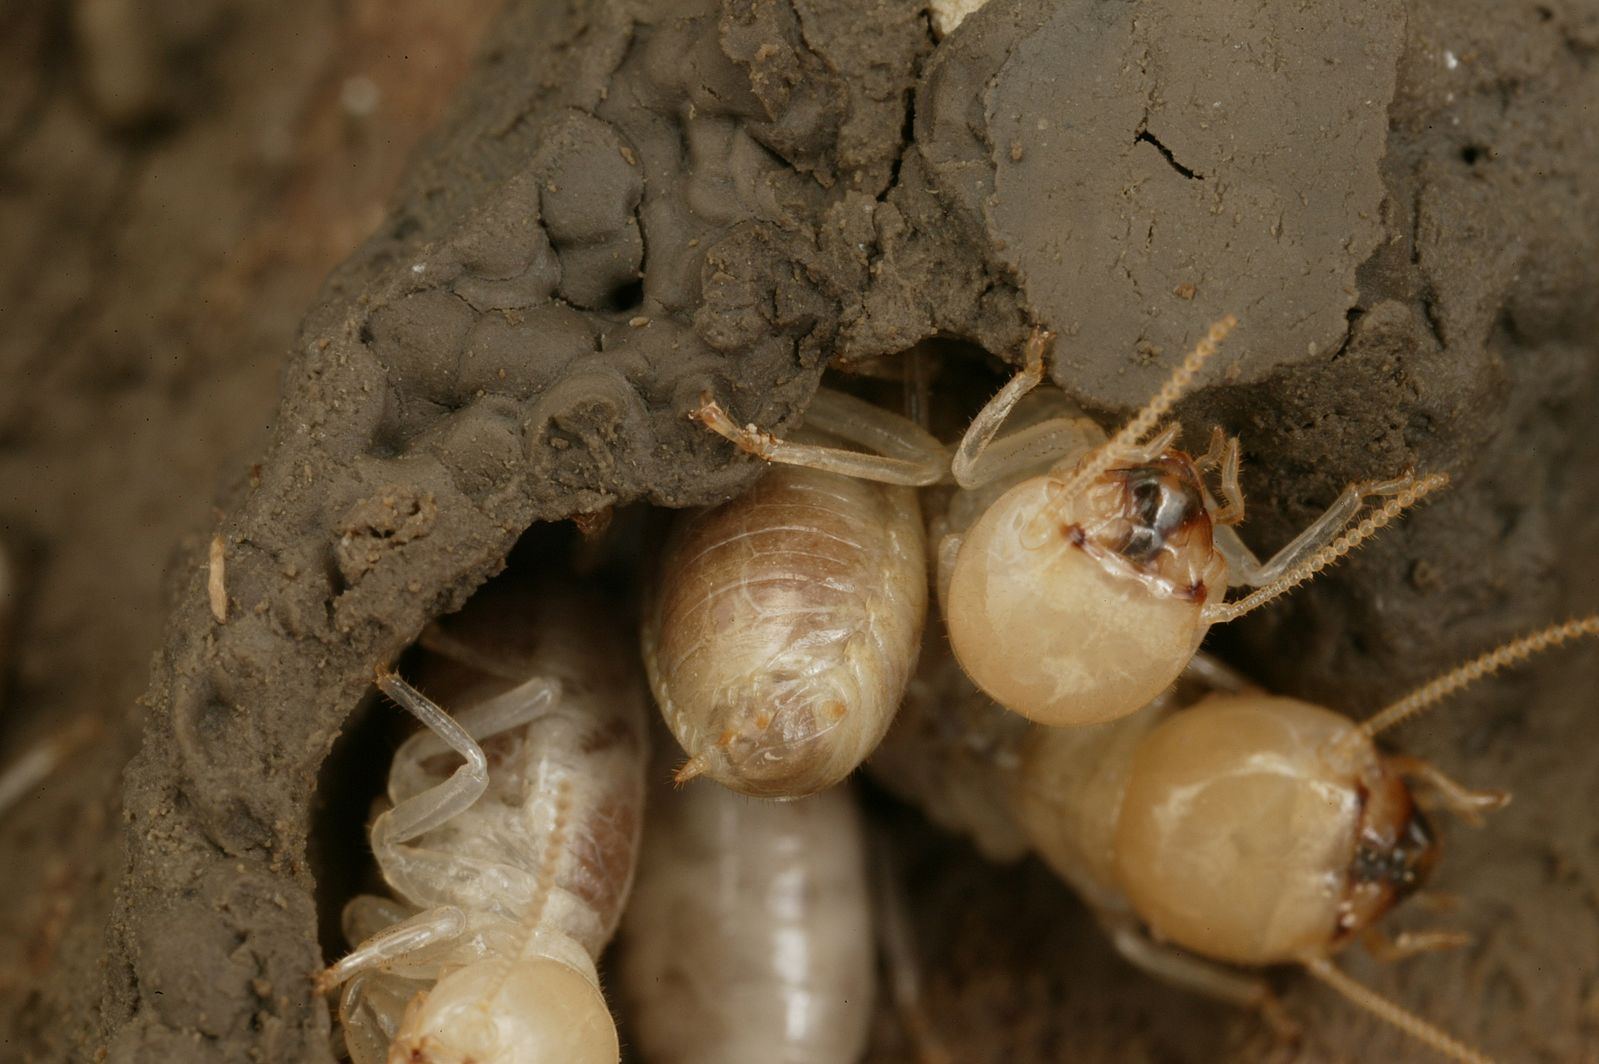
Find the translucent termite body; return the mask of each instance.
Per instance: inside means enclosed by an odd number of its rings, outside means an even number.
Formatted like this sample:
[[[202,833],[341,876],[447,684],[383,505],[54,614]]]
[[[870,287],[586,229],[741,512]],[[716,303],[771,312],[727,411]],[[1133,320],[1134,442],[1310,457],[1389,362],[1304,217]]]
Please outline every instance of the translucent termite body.
[[[1207,453],[1195,458],[1175,447],[1176,426],[1147,438],[1236,322],[1230,317],[1215,324],[1148,406],[1111,438],[1057,390],[1032,391],[1042,382],[1049,334],[1038,331],[1027,346],[1026,366],[976,417],[955,452],[951,471],[961,489],[934,519],[940,599],[954,650],[967,675],[999,703],[1035,721],[1054,726],[1092,724],[1124,716],[1146,704],[1175,680],[1212,625],[1235,619],[1311,578],[1446,480],[1442,475],[1350,484],[1328,510],[1270,560],[1261,563],[1232,529],[1244,518],[1239,443],[1216,430]],[[1345,529],[1370,496],[1387,500],[1353,528]],[[1236,602],[1224,602],[1228,589],[1239,584],[1260,589]],[[1203,477],[1217,472],[1221,501],[1212,495]],[[1007,420],[1013,431],[994,439]]]
[[[853,795],[846,785],[788,803],[752,800],[705,781],[692,781],[675,793],[653,794],[637,884],[621,933],[620,974],[633,1036],[645,1064],[855,1064],[864,1052],[875,1003],[875,953],[862,826]]]
[[[642,641],[646,669],[663,717],[690,759],[678,773],[679,781],[701,774],[753,797],[791,798],[814,793],[841,781],[869,755],[887,729],[912,671],[926,612],[925,532],[911,483],[927,483],[942,475],[946,459],[940,444],[914,425],[851,397],[822,392],[807,413],[808,427],[793,439],[780,441],[736,426],[710,401],[697,413],[702,421],[776,463],[747,491],[726,504],[680,514],[665,543],[645,610]],[[840,440],[880,447],[887,457],[831,447]]]
[[[397,899],[357,896],[344,910],[345,932],[357,948],[317,978],[324,990],[344,982],[339,1013],[354,1064],[579,1064],[616,1064],[618,1038],[598,982],[595,960],[615,929],[630,888],[641,822],[647,743],[644,691],[615,612],[589,594],[500,584],[486,588],[424,643],[423,683],[456,711],[454,718],[396,676],[380,675],[379,686],[428,725],[397,751],[389,777],[390,808],[375,818],[370,835],[377,863]]]
[[[1386,938],[1375,925],[1389,909],[1419,888],[1438,857],[1435,837],[1416,794],[1474,823],[1509,799],[1500,792],[1468,790],[1420,759],[1379,752],[1373,737],[1481,677],[1565,641],[1599,635],[1599,615],[1522,636],[1447,673],[1360,724],[1313,704],[1260,692],[1201,654],[1179,684],[1136,713],[1097,727],[1013,729],[998,705],[988,705],[936,658],[924,663],[929,683],[914,683],[900,718],[873,765],[874,775],[947,827],[973,833],[990,856],[1006,857],[1030,846],[1093,907],[1120,952],[1132,963],[1168,980],[1234,1003],[1259,1008],[1280,1028],[1292,1027],[1263,982],[1226,965],[1299,964],[1340,993],[1454,1061],[1481,1062],[1487,1058],[1348,978],[1329,958],[1357,938],[1383,959],[1463,944],[1459,934],[1434,932]],[[991,751],[983,770],[966,772],[975,750]]]

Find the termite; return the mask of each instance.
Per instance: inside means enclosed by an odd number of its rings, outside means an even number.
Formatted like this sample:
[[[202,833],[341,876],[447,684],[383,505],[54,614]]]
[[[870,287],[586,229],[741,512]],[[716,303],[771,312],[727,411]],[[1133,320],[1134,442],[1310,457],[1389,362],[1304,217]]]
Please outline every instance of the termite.
[[[344,984],[339,1013],[354,1063],[459,1064],[617,1064],[620,1044],[598,981],[595,960],[615,929],[631,883],[641,821],[647,741],[644,693],[613,610],[578,591],[499,584],[485,589],[423,645],[435,652],[422,662],[441,672],[436,693],[459,710],[454,716],[394,674],[380,673],[377,686],[427,726],[400,746],[390,771],[388,793],[393,805],[374,820],[370,842],[379,867],[396,899],[358,895],[344,909],[345,935],[359,946],[316,978],[323,991]]]
[[[1330,958],[1357,938],[1381,959],[1461,945],[1465,936],[1438,931],[1387,938],[1375,924],[1389,909],[1419,888],[1438,858],[1436,837],[1411,788],[1473,825],[1509,799],[1504,792],[1470,790],[1421,759],[1378,751],[1375,737],[1483,677],[1571,639],[1599,636],[1599,614],[1520,636],[1439,676],[1359,724],[1320,706],[1259,691],[1201,656],[1185,680],[1201,674],[1208,693],[1183,709],[1181,696],[1169,690],[1139,713],[1083,730],[1036,727],[1004,746],[1010,760],[969,785],[989,788],[985,799],[1012,816],[1012,827],[1093,908],[1123,957],[1160,978],[1236,1004],[1258,1008],[1279,1030],[1293,1027],[1265,983],[1230,966],[1300,965],[1344,997],[1456,1062],[1481,1064],[1488,1058],[1345,975]],[[944,705],[909,702],[884,751],[905,740],[917,745],[916,756],[943,757],[930,715],[947,715]],[[889,758],[891,787],[921,805],[931,774],[907,775]],[[1006,714],[992,703],[985,721],[967,703],[967,717],[989,735]],[[954,824],[948,800],[942,805],[944,825],[987,832],[984,818]]]
[[[855,1064],[864,1052],[874,1007],[875,957],[863,831],[854,796],[847,785],[786,803],[752,800],[700,779],[672,792],[653,793],[637,883],[620,935],[619,975],[629,1007],[629,1028],[646,1064],[747,1064],[754,1061],[781,1061],[787,1064]]]
[[[793,798],[825,789],[851,773],[877,745],[892,719],[915,661],[926,610],[925,534],[912,485],[933,483],[947,471],[947,454],[937,440],[913,423],[856,398],[823,389],[808,409],[806,426],[794,440],[779,440],[750,426],[739,427],[710,396],[692,415],[707,427],[773,464],[749,490],[724,504],[679,515],[663,549],[645,612],[642,641],[646,669],[664,719],[689,757],[676,776],[680,782],[702,774],[746,795]],[[842,441],[876,449],[876,454],[832,446]]]
[[[1215,323],[1150,402],[1110,438],[1056,389],[1033,392],[1042,381],[1051,334],[1036,330],[1026,347],[1025,366],[974,418],[955,451],[951,471],[960,488],[935,529],[939,594],[955,655],[974,682],[1001,704],[1037,722],[1055,726],[1091,724],[1133,713],[1175,680],[1212,625],[1236,619],[1310,579],[1448,480],[1441,474],[1350,484],[1322,515],[1272,558],[1262,563],[1235,533],[1246,509],[1239,483],[1240,443],[1216,430],[1206,453],[1196,458],[1175,447],[1178,426],[1154,431],[1236,323],[1231,315]],[[1033,391],[1017,419],[1023,426],[996,440],[996,433]],[[1347,527],[1369,497],[1385,501],[1352,528]],[[1225,601],[1228,589],[1241,584],[1258,589],[1236,601]],[[1220,502],[1204,482],[1209,472],[1218,474]]]

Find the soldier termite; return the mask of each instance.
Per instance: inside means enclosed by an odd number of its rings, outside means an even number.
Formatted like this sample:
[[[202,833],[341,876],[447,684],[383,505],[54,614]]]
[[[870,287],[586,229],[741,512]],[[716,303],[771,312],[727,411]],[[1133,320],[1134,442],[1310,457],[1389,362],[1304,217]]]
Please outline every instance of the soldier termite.
[[[646,668],[664,719],[690,758],[677,775],[680,782],[702,773],[746,795],[782,798],[815,793],[845,778],[873,750],[890,723],[913,666],[926,610],[925,535],[912,486],[941,478],[948,458],[939,442],[915,425],[857,398],[823,390],[807,410],[807,426],[792,440],[778,440],[751,427],[740,428],[708,397],[694,415],[707,426],[774,464],[751,489],[725,504],[680,515],[664,547],[645,613],[642,640]],[[829,446],[840,441],[878,449],[876,455]]]
[[[1228,316],[1215,324],[1146,407],[1109,439],[1060,393],[1048,389],[1023,408],[1025,425],[996,440],[999,427],[1042,380],[1049,334],[1037,331],[1027,345],[1026,366],[977,414],[955,452],[951,470],[961,488],[935,530],[940,598],[955,653],[971,679],[1001,704],[1039,723],[1058,726],[1101,722],[1134,712],[1174,680],[1212,625],[1236,619],[1316,575],[1430,492],[1448,483],[1442,474],[1349,485],[1330,508],[1270,560],[1261,563],[1231,528],[1243,520],[1238,441],[1214,432],[1208,452],[1196,459],[1175,448],[1176,425],[1148,438],[1236,322]],[[1345,529],[1370,496],[1386,500],[1356,526]],[[1223,601],[1230,585],[1258,588],[1235,602]],[[1206,488],[1203,473],[1218,473],[1221,502]]]
[[[1599,634],[1599,614],[1523,636],[1451,670],[1358,724],[1324,708],[1255,690],[1202,658],[1195,659],[1212,691],[1185,709],[1171,691],[1136,714],[1094,728],[1033,728],[998,745],[1005,757],[969,782],[987,793],[938,805],[944,825],[987,833],[1006,812],[1013,819],[998,835],[1002,853],[1017,833],[1090,903],[1125,958],[1159,977],[1237,1004],[1259,1008],[1280,1028],[1292,1027],[1264,983],[1228,966],[1300,965],[1354,1003],[1453,1060],[1475,1064],[1487,1058],[1347,977],[1329,958],[1358,937],[1380,959],[1460,945],[1464,936],[1438,931],[1387,938],[1374,924],[1393,906],[1418,888],[1437,858],[1436,840],[1411,791],[1474,823],[1508,799],[1503,793],[1466,789],[1420,759],[1378,752],[1373,738],[1475,681],[1549,647]],[[947,703],[909,701],[881,754],[889,787],[923,805],[940,774],[904,771],[908,758],[943,758],[964,729],[958,718],[941,733],[935,717],[951,718]],[[960,710],[984,742],[1002,733],[1004,714],[991,705],[986,717],[968,700]],[[990,813],[971,816],[986,800]],[[956,699],[976,697],[968,686]]]
[[[629,665],[623,628],[602,601],[574,590],[499,584],[486,588],[423,645],[436,652],[423,661],[441,673],[433,688],[460,711],[453,717],[398,677],[380,674],[379,687],[427,725],[396,752],[387,790],[393,805],[374,820],[370,837],[379,868],[398,899],[358,896],[344,910],[345,931],[357,948],[317,977],[322,990],[346,983],[339,1006],[346,1042],[356,1064],[401,1060],[409,1064],[616,1064],[618,1038],[598,982],[595,959],[613,932],[630,887],[641,820],[647,740],[642,678]]]
[[[700,779],[676,791],[653,794],[636,887],[620,934],[620,977],[637,1046],[647,1064],[744,1064],[755,1061],[781,1061],[785,1064],[853,1064],[862,1057],[873,1012],[875,985],[874,952],[862,825],[848,785],[789,802],[755,801]]]

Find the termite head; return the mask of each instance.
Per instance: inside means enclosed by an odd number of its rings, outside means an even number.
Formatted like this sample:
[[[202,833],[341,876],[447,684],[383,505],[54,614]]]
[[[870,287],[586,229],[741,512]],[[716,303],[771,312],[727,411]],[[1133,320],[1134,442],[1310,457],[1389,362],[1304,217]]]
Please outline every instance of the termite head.
[[[410,1003],[390,1048],[388,1064],[616,1064],[620,1055],[615,1027],[589,963],[587,972],[548,957],[479,960],[445,974],[431,990],[421,993]]]
[[[1206,956],[1251,966],[1325,957],[1419,886],[1436,860],[1435,843],[1404,782],[1357,726],[1339,714],[1300,701],[1260,694],[1213,695],[1161,723],[1142,740],[1132,762],[1114,843],[1118,878],[1134,908],[1157,935]]]
[[[1227,562],[1214,548],[1206,495],[1192,458],[1167,448],[1146,461],[1108,468],[1070,495],[1060,495],[1062,481],[1053,475],[1026,480],[999,498],[967,532],[951,573],[947,611],[952,647],[970,677],[1001,704],[1031,719],[1050,726],[1093,724],[1125,716],[1151,701],[1176,678],[1208,630],[1202,611],[1207,600],[1226,592]]]

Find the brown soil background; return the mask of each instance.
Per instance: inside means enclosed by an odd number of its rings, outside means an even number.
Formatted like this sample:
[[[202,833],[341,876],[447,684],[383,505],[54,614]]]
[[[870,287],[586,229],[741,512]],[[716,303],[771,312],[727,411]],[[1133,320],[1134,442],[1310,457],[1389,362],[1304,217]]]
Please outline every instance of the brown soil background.
[[[1193,439],[1217,422],[1244,436],[1253,543],[1279,544],[1349,480],[1416,465],[1450,470],[1456,488],[1334,574],[1217,641],[1231,660],[1276,687],[1357,712],[1505,633],[1599,603],[1599,341],[1599,3],[1323,3],[1307,14],[1212,0],[1178,4],[997,0],[937,49],[915,4],[881,0],[513,2],[490,24],[490,4],[416,0],[286,5],[21,0],[0,16],[0,519],[21,576],[0,738],[3,756],[87,713],[105,724],[101,738],[0,825],[0,1048],[26,1060],[326,1060],[330,1020],[305,978],[321,962],[306,842],[318,769],[371,673],[495,570],[526,526],[637,499],[676,506],[726,496],[758,472],[681,418],[707,385],[731,400],[736,415],[781,429],[793,423],[828,360],[861,364],[938,335],[1008,358],[1035,316],[1061,329],[1056,379],[1107,415],[1136,404],[1195,333],[1223,310],[1245,319],[1220,378],[1180,408]],[[1495,683],[1395,738],[1472,783],[1512,787],[1518,801],[1481,832],[1453,830],[1439,887],[1461,897],[1454,913],[1401,915],[1473,931],[1472,948],[1387,969],[1351,954],[1356,974],[1504,1060],[1599,1061],[1599,796],[1592,723],[1599,672],[1590,649]],[[933,1018],[959,1061],[1261,1059],[1272,1049],[1255,1019],[1156,985],[1116,961],[1072,898],[1033,863],[997,870],[904,812],[883,811],[901,843]],[[1279,980],[1307,1032],[1303,1060],[1411,1059],[1417,1051],[1303,978]],[[213,528],[225,538],[229,619],[219,626],[206,607],[204,553]],[[885,1014],[871,1059],[906,1060],[894,1020]]]

